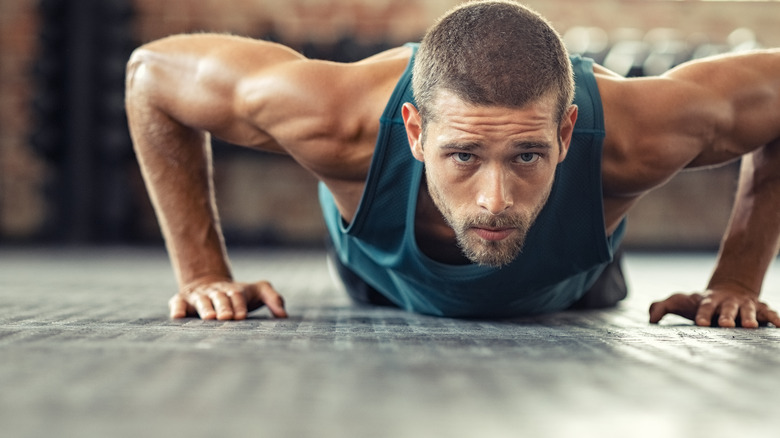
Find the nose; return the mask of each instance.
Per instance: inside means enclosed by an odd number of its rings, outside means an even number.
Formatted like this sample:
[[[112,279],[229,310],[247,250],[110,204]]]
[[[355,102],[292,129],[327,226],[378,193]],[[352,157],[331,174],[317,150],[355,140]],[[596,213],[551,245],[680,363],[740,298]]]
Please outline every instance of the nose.
[[[477,205],[494,215],[500,214],[511,207],[513,203],[512,197],[506,180],[506,176],[500,169],[492,169],[485,172],[485,176],[479,181],[480,186],[478,192]]]

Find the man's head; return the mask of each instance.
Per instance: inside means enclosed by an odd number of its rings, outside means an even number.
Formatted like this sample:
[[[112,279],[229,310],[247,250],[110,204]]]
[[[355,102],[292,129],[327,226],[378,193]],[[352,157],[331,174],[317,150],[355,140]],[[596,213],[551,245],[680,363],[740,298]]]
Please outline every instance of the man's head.
[[[573,82],[571,66],[565,49],[557,33],[537,14],[514,2],[495,0],[468,3],[454,9],[439,20],[427,33],[419,49],[413,72],[413,90],[418,108],[406,103],[403,113],[412,152],[416,158],[426,164],[426,180],[431,198],[455,233],[458,242],[466,256],[475,263],[498,266],[511,262],[521,251],[528,230],[546,203],[551,190],[557,165],[565,158],[577,113],[571,102],[573,98]]]
[[[552,94],[556,104],[556,118],[563,118],[573,99],[574,89],[572,68],[564,45],[559,35],[542,16],[522,5],[508,0],[472,1],[461,5],[442,16],[426,33],[418,50],[413,71],[413,93],[424,123],[436,119],[434,101],[438,92],[447,90],[466,102],[476,105],[501,106],[518,108]]]

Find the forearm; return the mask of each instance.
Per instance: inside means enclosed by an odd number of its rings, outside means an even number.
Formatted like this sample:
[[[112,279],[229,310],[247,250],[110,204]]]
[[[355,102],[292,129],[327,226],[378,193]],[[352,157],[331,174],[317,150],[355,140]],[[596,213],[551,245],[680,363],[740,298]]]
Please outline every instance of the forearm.
[[[184,126],[157,109],[144,93],[139,83],[127,87],[127,111],[134,147],[146,186],[157,216],[180,287],[184,287],[199,280],[210,279],[227,280],[231,275],[214,200],[213,191],[209,137],[207,133]]]
[[[725,287],[738,288],[745,292],[758,295],[761,289],[763,279],[770,264],[777,254],[780,243],[780,159],[780,138],[743,158],[738,189],[730,221],[722,243],[716,267],[709,284],[710,289],[721,286]]]

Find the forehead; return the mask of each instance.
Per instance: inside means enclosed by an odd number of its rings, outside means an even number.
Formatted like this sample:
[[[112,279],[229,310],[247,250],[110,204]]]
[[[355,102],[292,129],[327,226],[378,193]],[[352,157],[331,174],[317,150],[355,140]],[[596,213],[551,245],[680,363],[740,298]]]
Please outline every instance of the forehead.
[[[434,101],[433,111],[436,116],[429,121],[430,128],[438,132],[438,135],[471,136],[495,136],[504,138],[508,136],[557,136],[557,128],[558,124],[555,118],[555,103],[553,98],[544,98],[520,108],[497,106],[475,105],[461,99],[451,92],[444,90],[438,92]]]

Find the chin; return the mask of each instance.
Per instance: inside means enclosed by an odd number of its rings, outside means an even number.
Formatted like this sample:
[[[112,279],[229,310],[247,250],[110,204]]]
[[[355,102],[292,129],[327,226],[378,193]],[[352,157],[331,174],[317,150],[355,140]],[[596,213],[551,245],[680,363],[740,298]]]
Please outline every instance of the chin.
[[[525,234],[519,237],[509,238],[499,241],[485,241],[478,238],[479,242],[472,241],[466,242],[461,242],[460,246],[465,256],[472,262],[481,266],[486,266],[496,268],[500,268],[509,264],[517,258],[522,251],[525,240]]]

